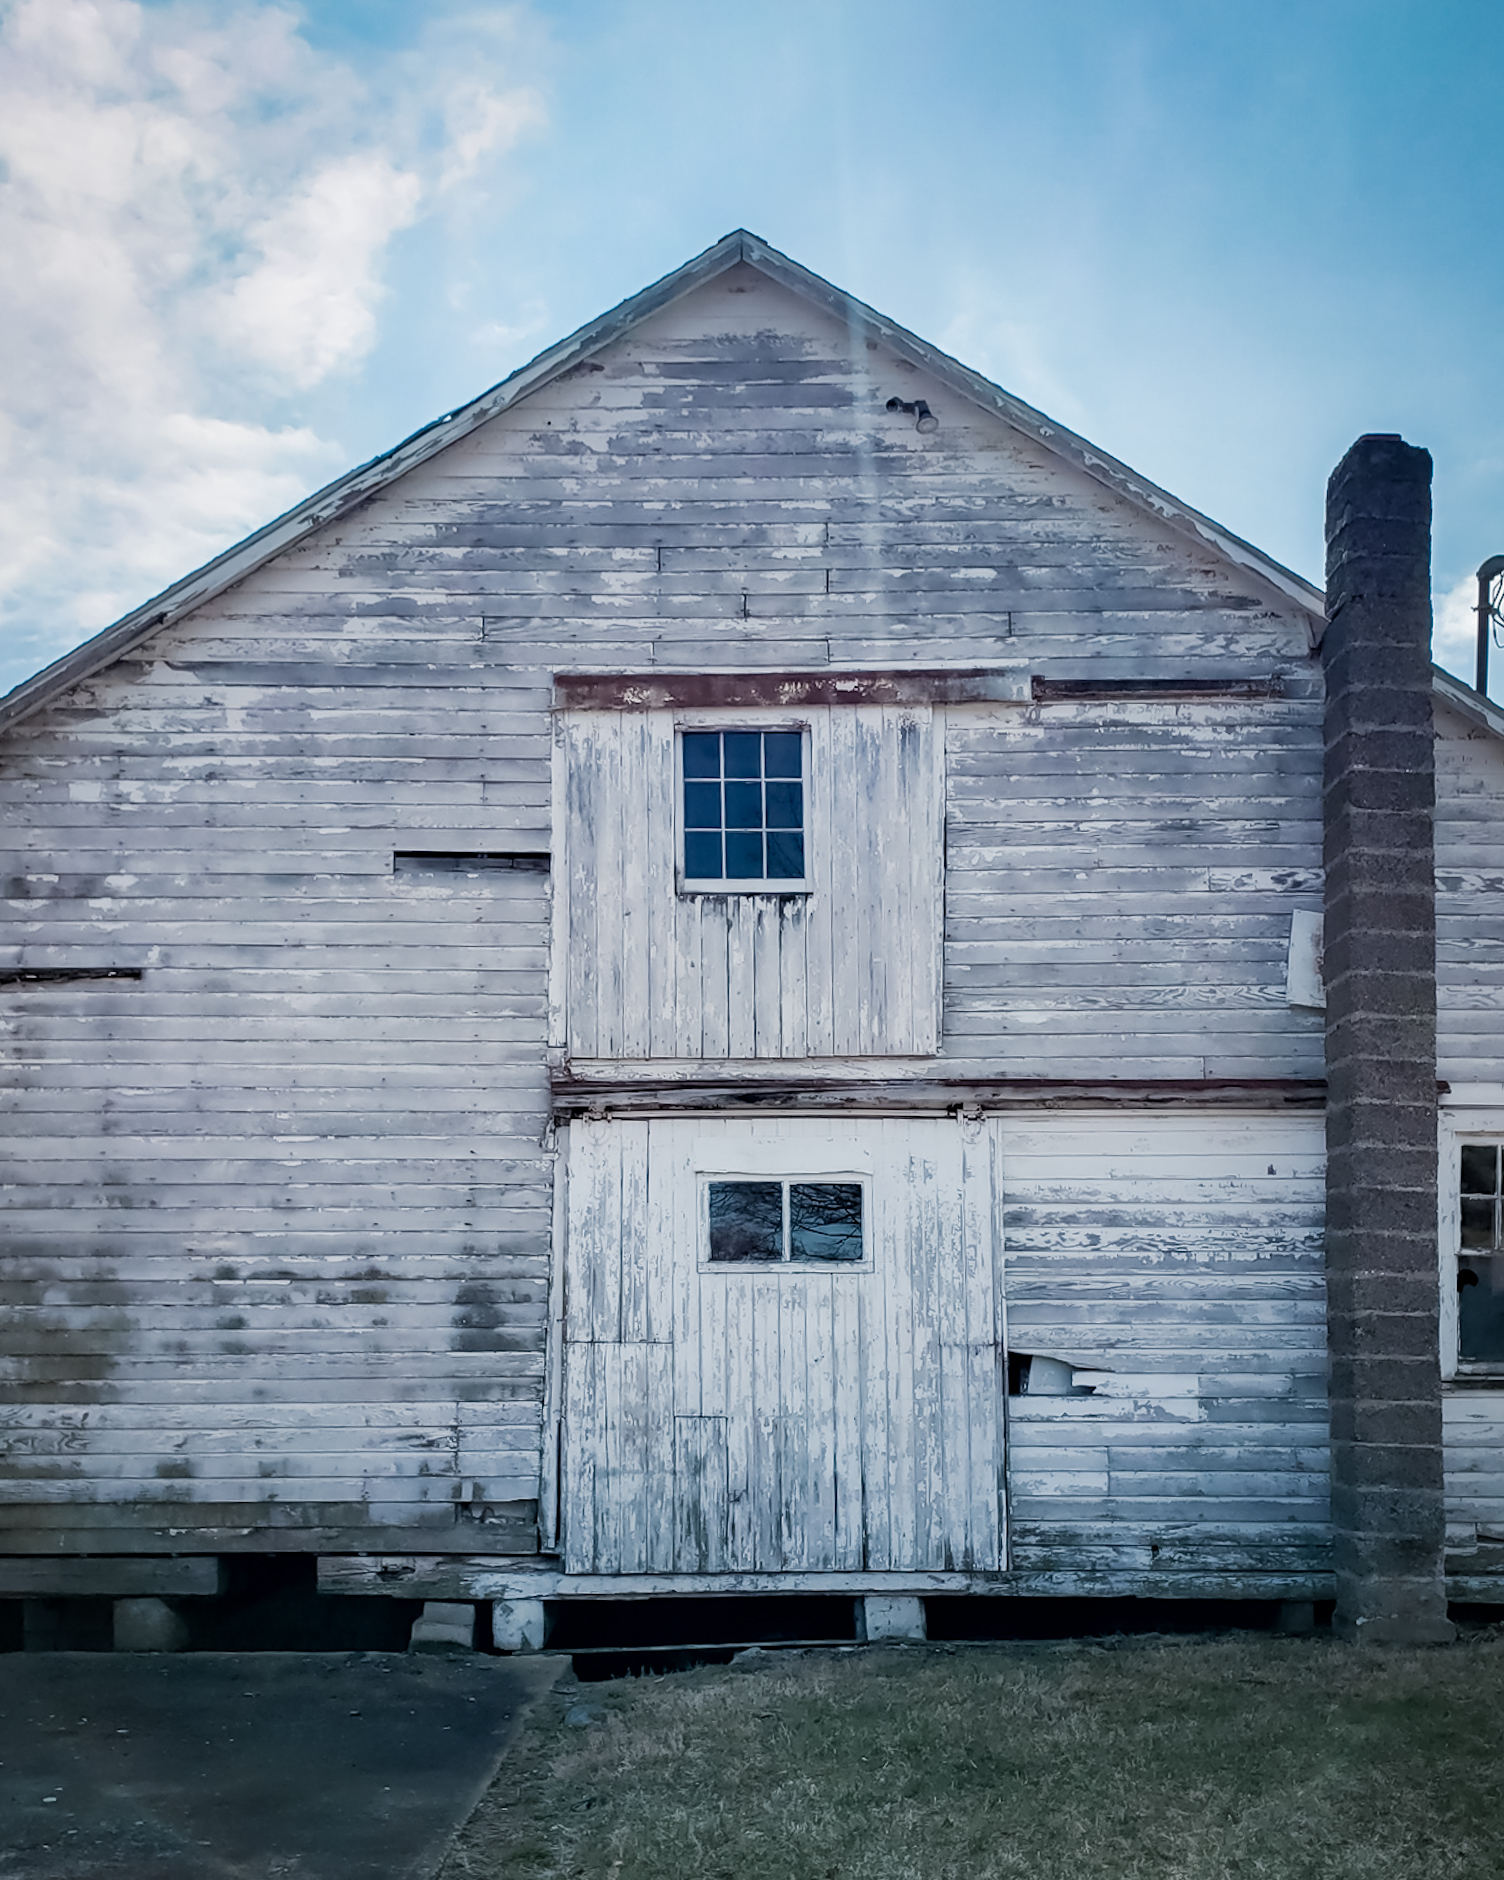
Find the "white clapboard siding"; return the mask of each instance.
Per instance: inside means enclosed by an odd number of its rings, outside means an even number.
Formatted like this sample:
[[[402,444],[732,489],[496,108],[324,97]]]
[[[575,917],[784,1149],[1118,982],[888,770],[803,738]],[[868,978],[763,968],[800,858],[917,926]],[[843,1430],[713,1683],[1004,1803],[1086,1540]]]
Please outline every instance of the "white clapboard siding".
[[[552,681],[557,673],[1006,665],[1062,677],[1286,677],[1285,699],[1228,704],[963,707],[945,712],[947,884],[943,1048],[950,1068],[1003,1076],[1319,1075],[1320,1021],[1280,1004],[1290,907],[1318,905],[1319,690],[1299,611],[899,360],[748,269],[736,269],[432,460],[7,733],[0,748],[0,967],[140,967],[143,980],[0,989],[7,1077],[0,1134],[8,1185],[1,1251],[0,1401],[74,1430],[72,1502],[28,1498],[22,1465],[0,1498],[0,1552],[382,1547],[506,1551],[517,1537],[388,1485],[467,1498],[524,1474],[509,1436],[493,1473],[473,1451],[413,1449],[399,1430],[454,1431],[479,1404],[538,1409],[544,1384],[541,1322],[500,1323],[546,1280],[552,1198],[545,1035],[548,935],[539,880],[426,886],[391,870],[395,851],[544,851],[554,842]],[[656,990],[673,953],[632,955],[633,1023],[674,1027],[668,1057],[723,1059],[737,1051],[815,1052],[842,999],[867,1027],[862,956],[843,916],[811,953],[808,916],[747,907],[685,951],[671,1001]],[[337,1480],[280,1479],[277,1454],[249,1451],[237,1496],[154,1470],[217,1456],[242,1415],[281,1408],[343,1460]],[[95,1411],[130,1411],[153,1500],[89,1487]],[[384,1405],[411,1477],[366,1472],[345,1430]],[[714,1412],[681,1431],[685,1474],[716,1470]],[[1477,957],[1487,925],[1443,927],[1443,1014],[1448,963]],[[928,398],[941,427],[927,436],[884,406],[892,395]],[[226,1321],[279,1311],[285,1336],[203,1322],[207,1300]],[[921,984],[931,928],[913,927],[910,987]],[[1453,1037],[1482,1037],[1487,1014],[1470,1012]],[[597,910],[620,948],[623,906]],[[872,1026],[854,1051],[896,1048]],[[355,1289],[385,1290],[386,1315]]]
[[[1440,700],[1436,707],[1437,744],[1436,809],[1438,1076],[1450,1082],[1504,1084],[1504,749],[1495,733],[1469,723]]]
[[[28,874],[23,923],[31,935],[142,933],[177,960],[146,979],[4,988],[0,1012],[18,1071],[5,1130],[19,1161],[1,1199],[0,1550],[82,1546],[247,1545],[265,1521],[306,1545],[385,1544],[416,1528],[432,1547],[535,1546],[519,1519],[487,1524],[487,1507],[536,1500],[552,1166],[540,1147],[548,1113],[544,1067],[548,878],[518,869],[443,878],[394,874],[396,849],[481,848],[475,841],[392,834],[358,865],[305,850],[300,875],[247,850],[227,856],[212,828],[197,832],[198,870],[173,877],[116,868],[108,881]],[[411,932],[412,944],[392,950],[384,937]],[[401,963],[419,954],[429,975]]]
[[[947,713],[947,842],[944,1053],[959,1070],[996,1066],[1023,1077],[1319,1077],[1324,1073],[1322,1016],[1288,1006],[1286,980],[1291,910],[1321,907],[1320,693],[1269,704],[1242,702],[1049,704],[1028,712],[972,706]]]
[[[1066,1394],[1009,1397],[1010,1521],[1015,1567],[1231,1565],[1266,1570],[1320,1567],[1329,1544],[1323,1242],[1324,1145],[1320,1113],[1279,1118],[1260,1115],[1004,1117],[997,1122],[1004,1179],[1009,1345],[1014,1352],[1054,1358],[1097,1377],[1096,1387]]]
[[[939,1048],[942,862],[940,731],[929,707],[803,708],[796,717],[809,730],[805,844],[811,891],[787,894],[681,894],[676,891],[676,718],[671,711],[562,713],[564,851],[568,870],[554,938],[566,957],[566,1040],[572,1058],[623,1060],[925,1055]],[[725,713],[730,726],[791,722],[788,714]]]
[[[1446,1514],[1448,1525],[1483,1529],[1495,1542],[1504,1538],[1504,1390],[1458,1389],[1444,1394],[1443,1405]]]
[[[768,1119],[757,1123],[708,1117],[576,1124],[571,1128],[563,1449],[563,1548],[568,1571],[596,1573],[995,1568],[1003,1564],[1001,1340],[990,1141],[985,1129],[947,1119]],[[698,1174],[754,1172],[845,1172],[869,1177],[871,1269],[707,1269],[701,1264]]]

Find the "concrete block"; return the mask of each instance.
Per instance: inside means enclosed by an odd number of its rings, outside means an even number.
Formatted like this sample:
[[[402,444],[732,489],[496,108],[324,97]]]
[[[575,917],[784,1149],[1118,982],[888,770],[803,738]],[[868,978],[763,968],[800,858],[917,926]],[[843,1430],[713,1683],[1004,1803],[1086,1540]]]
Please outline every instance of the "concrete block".
[[[1413,1611],[1373,1614],[1352,1611],[1350,1603],[1345,1608],[1339,1591],[1339,1606],[1333,1621],[1333,1630],[1337,1637],[1355,1644],[1404,1646],[1450,1644],[1456,1640],[1456,1628],[1442,1609],[1436,1610],[1433,1597],[1417,1598]]]
[[[923,1599],[917,1596],[897,1596],[867,1595],[860,1602],[860,1630],[866,1641],[897,1640],[923,1641],[927,1638],[926,1617]]]
[[[492,1639],[496,1650],[510,1653],[538,1651],[543,1647],[545,1632],[544,1602],[540,1599],[515,1599],[492,1601]]]
[[[116,1598],[113,1607],[113,1641],[115,1651],[138,1652],[176,1652],[186,1650],[189,1642],[189,1630],[187,1624],[164,1599],[150,1596]]]
[[[469,1652],[474,1649],[475,1627],[475,1607],[469,1602],[430,1602],[425,1603],[421,1614],[413,1625],[408,1648],[410,1652],[435,1654]]]
[[[1274,1630],[1280,1634],[1291,1636],[1303,1636],[1313,1633],[1316,1629],[1315,1606],[1314,1601],[1302,1600],[1284,1600],[1279,1603]]]

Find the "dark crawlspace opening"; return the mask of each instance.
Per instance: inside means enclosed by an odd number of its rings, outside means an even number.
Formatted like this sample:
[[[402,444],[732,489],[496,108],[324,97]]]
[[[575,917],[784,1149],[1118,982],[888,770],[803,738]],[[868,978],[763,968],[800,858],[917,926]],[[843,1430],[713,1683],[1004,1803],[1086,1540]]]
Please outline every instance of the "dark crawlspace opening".
[[[1448,1607],[1448,1618],[1460,1628],[1475,1632],[1495,1626],[1504,1626],[1504,1603],[1450,1603]]]
[[[969,1641],[1061,1639],[1140,1634],[1194,1634],[1233,1630],[1274,1630],[1279,1621],[1281,1602],[1255,1599],[1146,1599],[1134,1597],[1055,1597],[1035,1598],[955,1595],[930,1597],[925,1600],[928,1638],[932,1641]],[[1315,1619],[1319,1627],[1329,1623],[1333,1602],[1316,1602]]]
[[[226,1589],[215,1597],[170,1597],[166,1603],[186,1623],[188,1651],[248,1652],[405,1651],[422,1601],[319,1594],[317,1587],[317,1560],[312,1555],[226,1556]],[[108,1652],[114,1649],[114,1600],[107,1596],[0,1600],[0,1650]]]
[[[229,1556],[224,1559],[229,1583],[219,1599],[173,1601],[189,1625],[191,1650],[236,1651],[405,1651],[414,1621],[422,1611],[422,1601],[320,1594],[317,1588],[317,1559],[311,1555],[272,1555],[268,1556]]]
[[[856,1643],[856,1602],[848,1595],[767,1595],[547,1602],[546,1649],[572,1653],[575,1674],[584,1682],[727,1662],[739,1651],[751,1645],[774,1646]]]

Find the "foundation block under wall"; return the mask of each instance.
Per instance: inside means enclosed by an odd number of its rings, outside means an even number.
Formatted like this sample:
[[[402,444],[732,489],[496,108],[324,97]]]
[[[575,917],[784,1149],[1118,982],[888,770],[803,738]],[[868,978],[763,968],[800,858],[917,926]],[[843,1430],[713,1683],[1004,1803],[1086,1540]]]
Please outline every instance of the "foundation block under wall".
[[[858,1602],[858,1634],[869,1643],[890,1640],[924,1641],[927,1635],[924,1599],[913,1596],[867,1595]]]
[[[113,1642],[115,1651],[164,1653],[187,1650],[190,1630],[183,1618],[163,1599],[148,1596],[119,1598],[113,1604]]]
[[[470,1603],[446,1602],[426,1602],[420,1616],[413,1624],[408,1650],[415,1653],[471,1652],[475,1647],[476,1608]]]
[[[542,1599],[515,1599],[492,1601],[492,1641],[498,1651],[511,1653],[536,1651],[542,1648],[545,1636],[545,1608]]]

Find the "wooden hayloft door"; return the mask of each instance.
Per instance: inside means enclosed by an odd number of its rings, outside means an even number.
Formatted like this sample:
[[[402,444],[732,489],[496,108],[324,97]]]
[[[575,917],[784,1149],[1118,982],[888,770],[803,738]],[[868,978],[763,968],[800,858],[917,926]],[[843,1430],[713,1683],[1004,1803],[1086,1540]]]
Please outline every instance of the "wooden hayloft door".
[[[565,1570],[578,1573],[839,1571],[992,1568],[1004,1565],[1002,1315],[995,1244],[990,1132],[952,1119],[696,1118],[578,1123],[569,1139],[561,1507]]]

